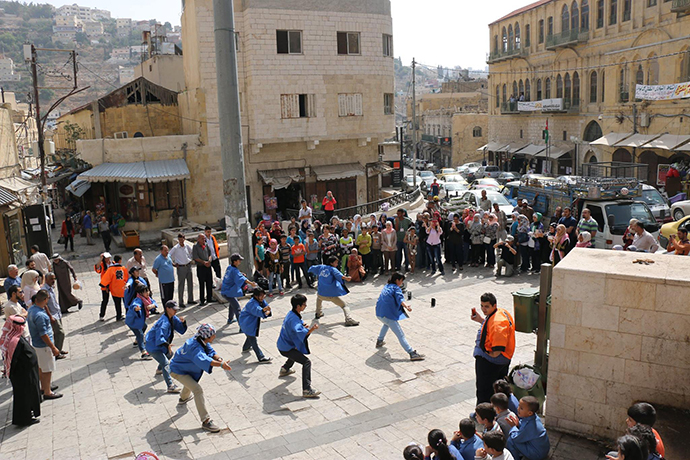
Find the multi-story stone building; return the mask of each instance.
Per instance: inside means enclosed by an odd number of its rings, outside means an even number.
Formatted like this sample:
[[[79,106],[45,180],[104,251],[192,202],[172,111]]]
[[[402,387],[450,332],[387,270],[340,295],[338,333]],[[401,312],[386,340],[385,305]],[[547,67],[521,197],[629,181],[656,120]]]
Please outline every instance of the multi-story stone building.
[[[300,197],[318,205],[328,189],[334,192],[340,209],[379,198],[378,145],[394,133],[394,65],[392,47],[392,20],[389,0],[353,0],[346,2],[247,0],[235,3],[238,59],[246,176],[251,213],[284,211],[298,206]],[[190,167],[192,188],[196,180],[205,192],[188,196],[188,205],[207,217],[207,222],[223,216],[223,195],[218,192],[222,179],[214,33],[214,16],[211,0],[186,0],[182,17],[186,90],[178,95],[185,133],[199,133],[203,145]]]
[[[104,30],[103,23],[98,21],[83,21],[83,31],[87,36],[92,37],[102,36],[104,34]]]
[[[53,40],[55,41],[74,40],[77,33],[83,32],[83,22],[77,15],[57,15],[54,17],[53,34]]]
[[[530,162],[538,170],[561,174],[580,172],[578,165],[584,162],[634,161],[649,164],[649,181],[655,181],[657,164],[672,162],[687,155],[673,150],[686,141],[681,136],[688,134],[687,105],[675,100],[635,100],[636,85],[662,85],[690,81],[690,43],[688,39],[690,3],[686,0],[542,0],[519,9],[490,24],[490,76],[489,159],[508,169],[521,170]],[[549,149],[543,133],[548,123]],[[652,142],[664,134],[675,135]]]
[[[132,29],[132,22],[131,18],[116,18],[116,23],[117,37],[128,37]]]
[[[94,10],[89,7],[80,6],[76,4],[70,5],[64,5],[56,9],[56,15],[61,16],[75,16],[82,21],[90,21],[94,20],[93,14]],[[104,11],[103,9],[98,11]]]

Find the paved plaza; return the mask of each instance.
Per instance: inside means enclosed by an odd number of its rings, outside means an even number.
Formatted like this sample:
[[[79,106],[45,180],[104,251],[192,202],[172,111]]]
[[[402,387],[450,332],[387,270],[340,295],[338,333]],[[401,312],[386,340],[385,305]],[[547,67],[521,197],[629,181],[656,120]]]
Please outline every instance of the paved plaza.
[[[116,323],[112,300],[104,323],[97,320],[101,296],[93,266],[103,245],[87,246],[79,236],[75,253],[62,253],[72,264],[87,288],[76,293],[84,300],[84,309],[64,316],[68,359],[60,360],[53,378],[64,398],[42,403],[41,423],[21,429],[11,425],[11,385],[0,386],[0,459],[132,458],[142,451],[153,451],[162,459],[194,459],[401,459],[403,448],[412,441],[424,444],[429,429],[440,428],[449,435],[474,408],[474,362],[472,355],[478,324],[470,320],[470,308],[479,306],[479,294],[489,291],[496,294],[500,306],[512,311],[512,291],[539,284],[536,274],[496,280],[489,269],[466,269],[462,273],[430,277],[420,272],[408,278],[407,285],[413,296],[411,318],[402,323],[410,344],[427,357],[425,361],[411,363],[391,332],[386,338],[387,345],[379,350],[373,347],[381,325],[374,315],[375,302],[385,281],[384,277],[351,286],[351,293],[346,298],[354,318],[362,322],[359,327],[344,328],[342,309],[325,303],[325,316],[310,340],[314,387],[322,391],[320,400],[301,399],[300,366],[294,375],[279,380],[278,370],[283,361],[275,346],[283,318],[289,310],[290,293],[269,300],[274,314],[262,324],[259,342],[267,355],[275,358],[272,364],[259,365],[254,355],[240,354],[245,335],[239,334],[237,324],[226,326],[227,310],[223,305],[191,306],[181,312],[190,326],[185,336],[175,335],[174,349],[192,335],[199,322],[210,322],[219,329],[214,349],[233,366],[229,373],[217,368],[201,380],[211,418],[223,429],[217,435],[202,431],[195,405],[177,406],[178,395],[166,394],[163,378],[154,376],[156,361],[141,361],[138,350],[132,346],[133,335],[123,322]],[[550,432],[555,459],[602,460],[604,449],[593,443]],[[517,333],[517,349],[512,364],[532,362],[536,335]],[[302,290],[310,300],[304,319],[313,319],[316,291]],[[150,249],[144,253],[150,267],[158,251]],[[114,250],[127,259],[130,251]],[[153,295],[160,298],[157,285]],[[436,307],[429,306],[435,297]]]

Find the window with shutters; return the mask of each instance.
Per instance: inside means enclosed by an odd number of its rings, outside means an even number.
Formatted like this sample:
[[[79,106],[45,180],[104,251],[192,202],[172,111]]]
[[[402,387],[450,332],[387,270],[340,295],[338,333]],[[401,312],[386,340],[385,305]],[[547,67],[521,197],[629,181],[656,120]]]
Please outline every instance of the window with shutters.
[[[392,57],[393,55],[393,40],[392,35],[387,34],[383,34],[383,56],[386,57]]]
[[[315,111],[315,95],[311,94],[283,94],[281,97],[281,119],[306,118],[311,118],[316,116]]]
[[[362,104],[362,93],[352,93],[350,94],[344,93],[338,95],[338,101],[339,115],[340,117],[361,116],[363,115]]]
[[[390,115],[394,114],[394,94],[392,93],[384,93],[384,115]]]
[[[539,44],[545,43],[544,42],[544,21],[542,18],[538,23],[538,40]]]
[[[360,55],[360,32],[337,32],[337,51],[339,55]]]
[[[276,30],[277,50],[277,54],[302,54],[302,32],[295,30]]]
[[[183,207],[183,192],[182,181],[172,181],[170,182],[161,182],[153,183],[154,200],[154,204],[156,211],[174,209],[176,206]]]

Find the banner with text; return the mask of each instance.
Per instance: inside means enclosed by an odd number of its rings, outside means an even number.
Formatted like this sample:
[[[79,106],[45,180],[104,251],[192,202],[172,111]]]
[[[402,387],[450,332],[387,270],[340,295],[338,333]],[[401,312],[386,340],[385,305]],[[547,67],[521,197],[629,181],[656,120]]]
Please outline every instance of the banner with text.
[[[563,110],[563,98],[555,98],[553,99],[546,99],[538,101],[532,101],[518,102],[518,111],[530,112],[531,111],[559,111]]]
[[[636,85],[635,98],[643,100],[668,100],[686,98],[690,98],[690,82],[686,82],[682,83],[665,85]]]

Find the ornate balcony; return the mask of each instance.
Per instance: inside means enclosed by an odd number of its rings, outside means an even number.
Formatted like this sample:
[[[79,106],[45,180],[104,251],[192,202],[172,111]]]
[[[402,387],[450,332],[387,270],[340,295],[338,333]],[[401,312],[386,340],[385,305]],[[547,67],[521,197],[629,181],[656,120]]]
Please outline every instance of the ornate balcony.
[[[690,11],[690,0],[673,0],[672,4],[671,9],[672,12],[681,13]]]
[[[529,52],[527,48],[522,47],[518,49],[513,48],[506,51],[499,51],[495,53],[491,53],[487,59],[487,63],[491,64],[510,59],[518,57],[523,57],[528,56]]]
[[[559,48],[573,46],[578,44],[587,42],[589,38],[589,30],[576,28],[565,31],[560,34],[552,35],[546,37],[546,50],[555,50]]]

